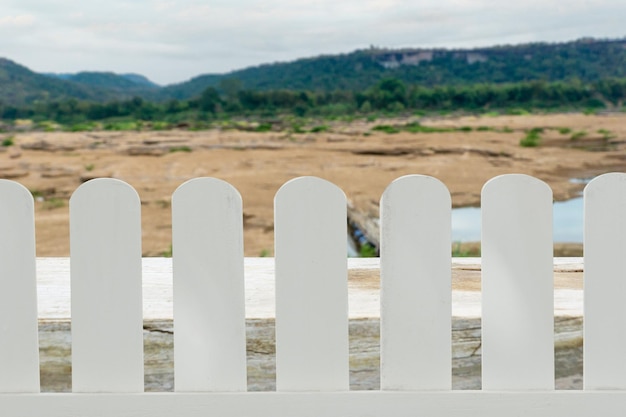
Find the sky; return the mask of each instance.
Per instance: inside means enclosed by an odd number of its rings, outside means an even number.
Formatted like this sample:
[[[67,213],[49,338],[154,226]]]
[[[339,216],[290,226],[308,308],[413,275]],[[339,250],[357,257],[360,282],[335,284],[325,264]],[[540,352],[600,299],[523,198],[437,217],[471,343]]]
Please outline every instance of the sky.
[[[325,54],[345,53],[370,47],[463,48],[544,41],[555,42],[574,40],[584,37],[607,38],[623,38],[626,34],[623,18],[626,14],[626,0],[527,0],[510,2],[497,0],[204,0],[0,0],[0,57],[8,58],[37,72],[75,73],[81,71],[110,71],[118,73],[139,73],[162,85],[183,82],[200,74],[223,73],[251,66]]]

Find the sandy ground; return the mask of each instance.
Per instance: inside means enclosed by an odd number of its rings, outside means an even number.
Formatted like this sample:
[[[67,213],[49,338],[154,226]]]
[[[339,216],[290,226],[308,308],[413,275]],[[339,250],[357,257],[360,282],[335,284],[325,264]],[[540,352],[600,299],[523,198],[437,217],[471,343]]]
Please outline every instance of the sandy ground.
[[[372,216],[377,216],[379,199],[387,185],[396,178],[409,174],[423,174],[437,177],[449,187],[454,207],[480,204],[480,190],[486,181],[495,176],[508,173],[527,173],[545,181],[552,187],[556,201],[572,198],[582,191],[583,185],[570,182],[571,178],[586,178],[611,171],[626,171],[626,114],[595,115],[559,114],[551,115],[445,118],[422,120],[422,124],[430,126],[473,127],[472,132],[422,133],[388,133],[370,131],[375,124],[403,124],[408,120],[393,120],[331,124],[329,132],[297,134],[285,132],[244,132],[235,130],[127,132],[14,132],[14,145],[0,149],[0,177],[19,181],[36,195],[37,256],[67,256],[69,252],[68,199],[81,183],[95,177],[116,177],[134,186],[142,200],[143,250],[144,256],[159,256],[171,248],[171,195],[178,186],[193,177],[210,176],[228,181],[242,193],[244,207],[245,256],[273,255],[273,196],[283,183],[297,176],[312,175],[324,178],[340,186],[357,209]],[[522,148],[519,142],[531,128],[543,128],[541,146],[534,148]],[[580,130],[587,133],[580,138],[572,141],[571,136]],[[187,147],[190,152],[180,151],[180,147]],[[0,133],[0,140],[10,135]],[[566,134],[561,128],[571,129]]]

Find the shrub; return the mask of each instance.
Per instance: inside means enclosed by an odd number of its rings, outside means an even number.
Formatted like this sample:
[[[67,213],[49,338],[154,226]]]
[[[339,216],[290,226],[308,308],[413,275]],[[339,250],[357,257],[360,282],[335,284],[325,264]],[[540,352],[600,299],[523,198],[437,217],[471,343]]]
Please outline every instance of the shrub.
[[[329,130],[329,127],[326,125],[317,125],[319,126],[315,126],[311,129],[311,133],[318,133],[325,132]]]
[[[587,132],[585,131],[577,131],[571,135],[570,140],[575,141],[576,141],[583,138],[587,135]]]
[[[388,134],[392,134],[399,133],[400,131],[397,127],[389,125],[378,125],[372,128],[373,131],[379,131],[384,132]]]
[[[179,146],[175,147],[170,147],[169,150],[170,153],[181,152],[192,152],[192,149],[188,146]]]
[[[532,129],[532,130],[528,132],[524,138],[520,140],[520,146],[525,147],[534,147],[538,146],[541,139],[539,132],[535,129]]]
[[[2,147],[6,147],[13,146],[14,144],[14,137],[12,136],[10,136],[2,140],[2,144],[1,142]]]

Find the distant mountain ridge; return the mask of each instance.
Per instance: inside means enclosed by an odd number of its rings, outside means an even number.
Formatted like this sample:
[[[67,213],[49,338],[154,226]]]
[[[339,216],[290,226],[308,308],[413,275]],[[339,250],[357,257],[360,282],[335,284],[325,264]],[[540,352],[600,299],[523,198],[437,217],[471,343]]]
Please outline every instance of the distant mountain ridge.
[[[141,74],[118,74],[111,72],[84,71],[77,73],[46,73],[45,75],[90,86],[95,86],[118,89],[122,88],[160,88],[160,86]]]
[[[620,39],[580,39],[576,41],[560,43],[536,43],[468,49],[419,48],[390,49],[373,47],[344,54],[304,58],[289,62],[259,65],[223,74],[203,74],[184,82],[161,87],[140,74],[117,74],[110,72],[81,72],[74,74],[39,74],[5,58],[0,58],[0,104],[17,106],[42,101],[56,101],[70,98],[102,102],[127,99],[136,96],[148,100],[164,101],[174,99],[183,100],[199,96],[208,86],[228,94],[227,88],[238,90],[301,90],[327,92],[341,90],[362,91],[387,78],[395,78],[406,83],[429,87],[444,85],[462,85],[486,83],[510,83],[533,80],[590,82],[607,78],[626,78],[626,38]]]

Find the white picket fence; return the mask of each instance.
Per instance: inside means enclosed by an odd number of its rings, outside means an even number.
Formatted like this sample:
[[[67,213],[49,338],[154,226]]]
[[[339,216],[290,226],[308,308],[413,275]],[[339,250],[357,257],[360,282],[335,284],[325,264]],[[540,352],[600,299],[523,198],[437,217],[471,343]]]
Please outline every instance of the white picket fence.
[[[626,174],[616,173],[596,177],[585,189],[585,264],[584,391],[554,391],[552,232],[552,192],[545,183],[526,175],[507,175],[491,179],[482,190],[482,391],[451,391],[451,203],[449,190],[435,178],[416,175],[399,178],[388,187],[381,199],[381,391],[349,392],[346,232],[346,197],[334,184],[310,176],[286,182],[275,197],[276,329],[276,392],[246,392],[246,353],[244,299],[242,201],[237,191],[225,182],[210,178],[194,179],[180,186],[173,196],[175,393],[143,393],[141,230],[139,197],[130,185],[115,179],[95,179],[80,186],[70,200],[72,346],[72,394],[39,393],[39,372],[33,200],[28,190],[15,182],[0,179],[0,417],[82,417],[309,416],[313,417],[356,416],[626,416]]]

